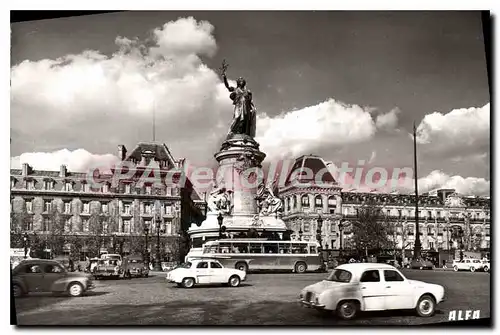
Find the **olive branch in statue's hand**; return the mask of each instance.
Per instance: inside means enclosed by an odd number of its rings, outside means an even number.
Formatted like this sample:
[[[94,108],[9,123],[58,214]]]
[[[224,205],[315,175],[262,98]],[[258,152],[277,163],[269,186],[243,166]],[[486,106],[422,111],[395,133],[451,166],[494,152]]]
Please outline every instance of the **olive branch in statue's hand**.
[[[221,67],[219,69],[221,76],[225,76],[226,74],[226,72],[229,66],[225,59],[223,59]]]

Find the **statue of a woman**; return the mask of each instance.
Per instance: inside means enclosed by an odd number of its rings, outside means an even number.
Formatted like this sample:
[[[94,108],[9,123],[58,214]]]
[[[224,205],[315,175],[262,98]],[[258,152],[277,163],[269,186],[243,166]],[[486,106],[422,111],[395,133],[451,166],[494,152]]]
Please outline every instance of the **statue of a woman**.
[[[235,134],[244,134],[255,138],[256,114],[256,110],[252,100],[252,95],[251,91],[247,89],[245,79],[241,77],[237,79],[237,86],[235,87],[230,86],[226,77],[227,63],[223,61],[221,69],[221,74],[225,85],[230,93],[231,91],[230,98],[233,102],[234,108],[233,120],[228,133],[228,138]]]

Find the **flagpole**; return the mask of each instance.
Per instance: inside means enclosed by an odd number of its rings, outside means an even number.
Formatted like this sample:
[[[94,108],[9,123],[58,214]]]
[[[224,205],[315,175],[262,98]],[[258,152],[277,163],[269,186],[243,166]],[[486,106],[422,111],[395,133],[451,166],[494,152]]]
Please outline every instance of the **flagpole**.
[[[419,259],[421,256],[421,244],[420,240],[419,221],[419,211],[418,202],[419,198],[418,191],[418,182],[417,159],[417,151],[416,130],[416,126],[414,121],[413,126],[413,131],[414,153],[414,176],[415,198],[415,234],[414,255],[414,259]]]

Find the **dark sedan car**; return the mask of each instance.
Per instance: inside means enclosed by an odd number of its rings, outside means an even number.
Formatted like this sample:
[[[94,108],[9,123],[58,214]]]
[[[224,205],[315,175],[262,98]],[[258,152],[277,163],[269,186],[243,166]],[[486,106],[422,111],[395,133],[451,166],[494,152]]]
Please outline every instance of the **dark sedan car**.
[[[93,284],[91,278],[88,274],[81,273],[69,272],[65,269],[63,265],[56,261],[50,260],[42,260],[41,259],[24,261],[17,266],[12,271],[12,283],[14,296],[17,297],[34,292],[42,292],[67,293],[71,296],[75,297],[80,296],[87,291],[93,288]]]
[[[434,265],[431,261],[420,259],[418,260],[412,260],[410,264],[409,263],[409,268],[413,269],[417,269],[432,270],[436,267]]]

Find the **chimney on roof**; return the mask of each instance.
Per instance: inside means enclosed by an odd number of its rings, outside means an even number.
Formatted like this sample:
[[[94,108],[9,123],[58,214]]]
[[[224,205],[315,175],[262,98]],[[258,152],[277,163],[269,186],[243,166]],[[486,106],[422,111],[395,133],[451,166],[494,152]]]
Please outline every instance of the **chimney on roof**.
[[[22,166],[22,175],[25,176],[29,175],[30,174],[32,170],[31,166],[27,163],[23,163]]]
[[[62,178],[65,178],[67,174],[67,169],[66,165],[61,165],[60,168],[60,172],[59,176]]]
[[[124,161],[126,157],[127,151],[125,145],[118,145],[118,156],[121,161]]]

